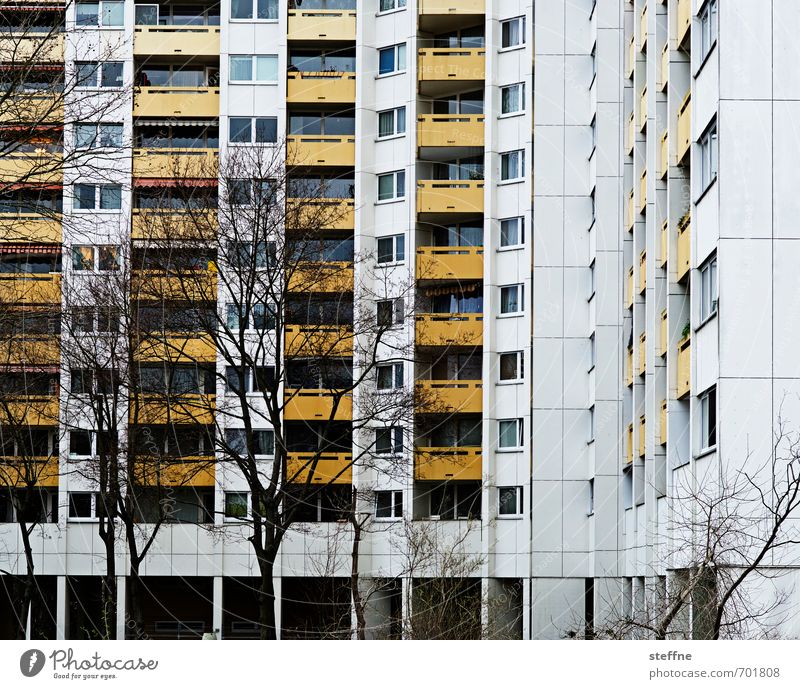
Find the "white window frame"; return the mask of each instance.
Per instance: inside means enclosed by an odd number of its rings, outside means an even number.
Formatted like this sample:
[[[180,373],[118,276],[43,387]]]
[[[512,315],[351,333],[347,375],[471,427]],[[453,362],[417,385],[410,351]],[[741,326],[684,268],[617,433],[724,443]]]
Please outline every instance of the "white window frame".
[[[378,12],[377,13],[378,15],[405,10],[407,5],[407,0],[385,0],[379,0]],[[391,7],[382,7],[384,1],[386,1],[386,3],[391,5]]]
[[[260,146],[273,144],[277,143],[278,138],[277,127],[277,117],[269,116],[255,116],[251,117],[243,116],[229,116],[227,133],[228,141],[228,145],[233,146],[241,146],[256,145]],[[236,119],[250,119],[250,136],[249,141],[235,141],[231,140],[231,120]],[[276,124],[276,132],[275,141],[256,141],[257,120],[274,120]],[[235,82],[239,84],[244,82]]]
[[[497,515],[499,519],[521,519],[524,513],[523,496],[524,498],[523,486],[498,486],[497,491]],[[503,491],[515,491],[516,511],[509,513],[503,513],[502,508],[503,500],[502,495]]]
[[[89,24],[78,24],[78,5],[83,3],[76,2],[75,17],[75,28],[79,30],[108,29],[120,29],[124,28],[124,0],[113,0],[112,4],[123,4],[123,21],[119,24],[106,24],[103,22],[104,12],[104,6],[108,0],[99,0],[87,4],[98,4],[97,23]]]
[[[70,246],[70,271],[78,273],[85,274],[97,272],[103,273],[108,272],[113,272],[119,269],[121,262],[120,248],[119,245],[108,244],[98,245],[77,244]],[[90,268],[74,268],[74,251],[77,249],[90,249],[92,253],[92,264]],[[100,268],[100,250],[111,248],[116,249],[116,268],[109,270]]]
[[[376,388],[378,392],[390,392],[394,390],[402,389],[405,385],[404,372],[404,367],[403,362],[386,362],[388,363],[376,365]],[[381,387],[380,382],[381,371],[387,369],[391,369],[391,385],[388,387]]]
[[[375,454],[383,456],[397,456],[402,455],[405,446],[404,437],[404,430],[402,426],[396,425],[385,427],[375,428]],[[390,447],[389,451],[380,451],[378,448],[378,434],[389,432]]]
[[[277,11],[275,18],[261,18],[257,17],[258,11],[258,0],[250,0],[251,8],[251,13],[250,17],[232,17],[233,3],[230,2],[229,21],[233,23],[276,23],[279,21],[281,4],[278,0],[274,0]]]
[[[698,175],[699,191],[698,196],[702,196],[712,184],[716,181],[718,172],[718,153],[719,149],[718,144],[717,121],[715,118],[698,140],[697,148],[699,165]]]
[[[718,423],[716,386],[712,386],[698,396],[698,403],[699,449],[701,453],[713,450],[717,444]],[[714,433],[713,443],[708,441],[712,428],[711,423],[713,411]]]
[[[501,118],[517,115],[524,114],[526,110],[526,85],[524,81],[500,87],[500,114],[497,116]],[[513,89],[517,91],[517,101],[519,108],[515,110],[504,110],[505,98],[505,94]]]
[[[389,203],[400,200],[405,198],[406,173],[405,169],[377,174],[376,203]],[[382,180],[388,178],[392,178],[392,195],[388,197],[382,198],[380,190]]]
[[[251,494],[249,491],[241,490],[227,490],[223,492],[222,511],[223,521],[229,523],[245,523],[251,519],[252,511],[252,505]],[[246,513],[244,517],[230,516],[227,515],[227,495],[246,495]]]
[[[526,45],[526,19],[525,15],[518,16],[503,20],[500,23],[500,52],[522,48]],[[517,43],[510,43],[507,45],[503,45],[503,35],[505,27],[509,27],[514,24],[518,24],[517,31],[518,29],[520,41]]]
[[[97,506],[99,494],[95,491],[85,491],[79,490],[77,491],[69,491],[67,494],[66,514],[68,522],[77,523],[83,522],[86,523],[97,522],[99,519],[97,515]],[[91,496],[90,516],[70,516],[70,509],[71,499],[73,495],[87,495],[87,494]]]
[[[497,452],[516,452],[522,450],[524,447],[524,418],[516,418],[514,419],[498,419],[498,437]],[[508,424],[510,423],[515,424],[515,438],[518,444],[513,446],[507,446],[501,445],[501,440],[503,436],[502,428],[504,424]]]
[[[75,182],[72,186],[72,209],[74,213],[119,214],[122,210],[122,185],[114,183],[82,182]],[[94,187],[94,206],[91,208],[77,208],[77,201],[78,197],[77,190],[77,186],[90,186]],[[119,189],[120,208],[101,208],[100,205],[102,197],[102,189],[111,187]]]
[[[524,180],[525,176],[525,149],[518,149],[510,151],[504,152],[500,154],[500,179],[499,183],[505,183],[518,182]],[[503,177],[504,169],[509,173],[514,172],[516,176],[508,177]]]
[[[718,13],[717,0],[708,0],[699,11],[697,17],[699,26],[698,37],[698,44],[699,66],[703,65],[706,59],[716,45],[718,36]]]
[[[500,312],[498,315],[499,318],[508,317],[513,317],[521,315],[524,313],[524,285],[520,283],[512,285],[499,286],[500,294]],[[503,296],[505,290],[510,290],[515,288],[517,291],[517,310],[513,311],[503,311]]]
[[[509,250],[522,248],[524,246],[525,238],[525,220],[524,216],[518,216],[516,217],[500,219],[499,246],[499,250]],[[518,242],[514,244],[504,244],[504,226],[510,226],[509,223],[516,223]]]
[[[96,432],[89,429],[82,429],[78,428],[69,430],[67,437],[67,455],[69,460],[77,460],[88,459],[96,455]],[[89,433],[90,454],[73,454],[71,450],[71,439],[73,433]]]
[[[118,60],[107,60],[102,62],[87,60],[83,60],[75,62],[75,88],[79,90],[99,90],[121,89],[124,85],[125,70],[124,61]],[[109,64],[118,64],[122,66],[122,85],[118,86],[103,86],[103,68]],[[94,83],[85,82],[78,84],[78,78],[80,66],[93,65],[95,68],[93,73],[94,79]]]
[[[390,328],[404,324],[405,318],[405,303],[403,297],[396,298],[380,299],[376,301],[376,322],[379,327]],[[381,304],[389,304],[392,311],[391,323],[387,324],[381,324],[378,313]]]
[[[112,149],[121,149],[124,145],[124,127],[123,123],[115,122],[102,123],[90,122],[75,122],[74,138],[75,150],[90,150],[103,148]],[[120,140],[118,145],[101,144],[103,137],[101,133],[104,127],[118,127],[120,130]],[[77,127],[94,127],[94,134],[91,142],[89,146],[83,147],[78,145]]]
[[[375,521],[396,521],[403,518],[404,503],[402,490],[380,490],[375,492]],[[378,501],[381,494],[390,496],[390,510],[391,516],[378,516]],[[400,499],[398,504],[398,495]]]
[[[498,355],[498,384],[503,385],[521,383],[524,379],[524,352],[520,350],[521,351],[499,352]],[[515,368],[515,378],[502,379],[502,361],[503,357],[515,357],[516,361]]]
[[[384,140],[404,136],[406,133],[407,124],[406,119],[406,106],[400,106],[393,108],[377,112],[377,129],[376,136],[377,140]],[[380,120],[382,115],[391,115],[392,121],[392,132],[387,134],[381,134],[380,127]],[[402,119],[402,130],[397,126],[401,119]],[[402,118],[400,116],[402,111]]]
[[[700,325],[717,315],[718,305],[718,283],[717,258],[715,254],[709,259],[699,268],[700,280],[700,295],[699,306],[700,310],[699,319]]]
[[[257,459],[265,459],[274,457],[274,449],[275,445],[274,438],[274,428],[252,428],[253,433],[272,433],[273,438],[272,442],[273,452],[269,454],[258,453],[253,455]],[[226,435],[230,432],[244,432],[245,428],[226,428],[224,431],[226,445],[230,446],[231,442]],[[239,456],[245,456],[244,454]]]
[[[392,45],[383,47],[378,49],[378,73],[375,78],[381,78],[406,72],[407,66],[407,44],[403,42]],[[393,51],[393,69],[387,72],[380,72],[380,63],[381,55],[390,50]]]
[[[244,84],[277,84],[279,80],[279,56],[276,54],[251,54],[243,53],[241,54],[229,54],[229,60],[228,83],[233,85]],[[231,77],[233,71],[232,67],[234,59],[248,58],[248,56],[251,60],[250,79],[235,80]],[[275,80],[260,80],[257,78],[258,68],[258,58],[270,58],[274,60],[275,66]]]
[[[376,237],[376,263],[380,266],[397,265],[405,263],[406,251],[405,234],[398,234],[382,237]],[[380,240],[391,240],[392,244],[392,256],[390,260],[386,261],[381,261],[380,253],[377,250]],[[398,247],[402,247],[402,254],[401,256]]]

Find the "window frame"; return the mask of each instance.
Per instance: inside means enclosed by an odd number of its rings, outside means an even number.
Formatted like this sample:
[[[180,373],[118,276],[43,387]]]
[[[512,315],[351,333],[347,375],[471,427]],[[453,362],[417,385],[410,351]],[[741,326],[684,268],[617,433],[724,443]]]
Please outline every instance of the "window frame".
[[[497,317],[500,318],[517,317],[524,314],[524,283],[517,283],[515,284],[498,286],[500,301],[500,309]],[[504,290],[510,290],[515,288],[517,291],[517,298],[516,303],[518,307],[516,311],[503,311],[503,304],[504,300],[503,298]]]
[[[403,389],[405,387],[404,368],[404,362],[392,361],[376,365],[375,370],[376,376],[375,380],[376,390],[380,393]],[[380,378],[381,376],[381,371],[386,369],[391,369],[391,385],[388,387],[382,387]]]
[[[406,199],[406,173],[405,169],[401,169],[383,173],[376,174],[376,204],[382,204],[396,202]],[[381,198],[381,180],[391,176],[392,182],[392,195],[387,197]]]
[[[405,73],[407,70],[407,42],[403,42],[379,48],[378,49],[378,72],[375,78],[380,78]],[[392,50],[392,69],[388,71],[381,71],[381,57]],[[402,56],[402,66],[400,66],[401,60]]]
[[[523,48],[526,44],[526,39],[527,19],[525,14],[505,19],[500,21],[500,47],[497,52],[508,51]],[[510,43],[504,46],[504,38],[505,28],[515,24],[522,24],[518,27],[520,42],[516,43]]]
[[[698,415],[699,435],[698,440],[699,450],[699,454],[704,454],[715,450],[717,446],[718,419],[717,398],[717,388],[714,384],[698,396]]]
[[[382,237],[376,237],[376,264],[383,267],[404,264],[406,259],[406,250],[405,233],[390,235]],[[391,257],[390,260],[381,260],[380,245],[381,241],[385,241],[391,239],[392,245]]]
[[[522,148],[500,153],[500,174],[498,184],[513,183],[524,181],[525,177],[526,157],[524,148]],[[511,167],[511,161],[516,160],[514,167],[517,176],[511,177],[504,177],[504,171],[510,171]]]
[[[383,9],[382,10],[381,6],[385,0],[379,0],[378,10],[376,14],[379,16],[381,15],[404,10],[407,8],[407,0],[388,0],[393,6]]]
[[[68,522],[79,523],[90,523],[100,521],[97,513],[98,493],[94,491],[77,490],[79,491],[68,491],[67,495],[66,516]],[[72,495],[90,495],[90,516],[71,516]]]
[[[719,293],[718,288],[718,266],[716,252],[704,262],[698,269],[700,285],[699,314],[699,324],[696,330],[708,321],[717,316],[718,312]]]
[[[521,519],[524,515],[524,503],[523,505],[524,493],[523,486],[497,486],[497,515],[498,519]],[[513,512],[502,512],[504,502],[502,495],[502,491],[514,491],[514,498],[516,502],[516,510]]]
[[[516,384],[524,382],[524,351],[520,350],[505,352],[498,352],[498,384],[503,385]],[[515,378],[502,378],[503,367],[502,365],[503,357],[509,357],[514,355],[515,361]]]
[[[224,522],[233,523],[242,523],[251,520],[252,510],[251,495],[249,491],[237,490],[226,491],[223,491],[222,518]],[[232,516],[228,514],[228,495],[245,495],[245,512],[244,516]]]
[[[498,419],[498,431],[497,452],[518,452],[524,449],[524,418],[513,418],[511,419]],[[513,446],[507,445],[501,445],[503,434],[503,424],[514,423],[516,428],[515,435],[518,444]]]
[[[525,241],[525,216],[516,216],[514,217],[502,218],[499,222],[499,245],[498,250],[502,251],[513,250],[517,250],[524,247]],[[518,238],[518,242],[514,244],[504,244],[504,224],[512,222],[512,221],[516,221],[516,230]]]
[[[404,324],[405,308],[405,303],[403,297],[396,298],[380,299],[376,301],[376,326],[380,328],[390,329]],[[391,311],[391,317],[387,322],[382,322],[379,310],[382,304],[384,305],[388,304]]]
[[[278,23],[280,18],[280,2],[277,0],[267,0],[268,3],[274,3],[276,11],[276,15],[274,18],[270,17],[264,18],[257,16],[258,12],[258,6],[259,0],[250,0],[251,13],[249,17],[233,17],[233,2],[230,3],[230,10],[228,20],[234,23],[244,23],[248,22],[257,23]]]
[[[234,146],[262,145],[267,144],[276,144],[278,139],[277,124],[278,117],[266,116],[228,116],[228,144]],[[248,141],[242,141],[234,140],[231,133],[231,127],[234,120],[249,120],[249,136]],[[267,121],[271,121],[274,126],[275,135],[274,140],[268,140],[262,141],[258,140],[257,135],[259,129],[258,124],[259,120]]]
[[[73,213],[86,213],[117,214],[122,212],[122,185],[115,183],[83,182],[74,182],[72,186],[72,209]],[[79,197],[77,187],[93,187],[94,193],[94,205],[90,208],[80,208],[76,207],[76,202]],[[105,208],[101,207],[103,196],[103,189],[116,188],[119,193],[119,208]]]
[[[407,131],[406,110],[406,106],[400,106],[376,112],[377,119],[376,136],[376,140],[381,141],[399,137],[406,135]],[[381,123],[381,115],[386,115],[391,113],[392,119],[392,133],[388,134],[381,134],[380,121]],[[402,111],[402,131],[398,129],[399,116]]]
[[[497,118],[504,118],[512,116],[524,115],[526,111],[526,84],[524,81],[511,84],[500,86],[500,112]],[[505,100],[504,95],[509,89],[517,89],[518,93],[517,98],[520,105],[519,109],[504,111]]]
[[[404,503],[402,490],[375,490],[375,503],[374,510],[375,520],[384,522],[401,520],[403,517]],[[388,494],[390,501],[389,510],[391,516],[379,515],[379,496]]]
[[[707,0],[697,13],[698,26],[698,49],[699,61],[697,71],[701,69],[717,44],[718,39],[719,21],[719,13],[717,0]]]
[[[120,122],[77,122],[73,125],[74,143],[75,150],[85,151],[97,149],[122,149],[124,146],[124,124]],[[103,139],[101,132],[104,127],[114,127],[119,129],[119,133],[120,139],[118,144],[111,145],[102,143]],[[94,133],[89,146],[79,146],[78,139],[78,128],[82,128],[94,127]]]
[[[404,427],[397,425],[391,425],[391,426],[375,428],[375,447],[374,454],[384,456],[400,456],[403,454],[405,445],[404,440]],[[379,436],[384,433],[388,434],[389,444],[389,448],[386,450],[379,449]]]
[[[700,200],[717,179],[719,166],[719,146],[717,120],[715,116],[698,139],[697,146],[699,168],[697,177],[699,186],[696,203]]]
[[[280,79],[279,66],[279,54],[256,53],[254,54],[240,53],[235,54],[229,54],[228,69],[228,84],[233,85],[277,85]],[[257,78],[258,72],[258,58],[273,58],[275,66],[275,80],[260,80]],[[233,79],[233,60],[238,59],[246,58],[250,58],[250,79]]]
[[[123,29],[125,25],[124,13],[125,5],[124,0],[97,0],[93,2],[86,2],[79,0],[75,3],[74,27],[79,30],[116,29]],[[121,23],[117,24],[105,24],[103,18],[105,14],[104,7],[108,4],[121,5],[123,14]],[[97,5],[97,12],[96,23],[80,23],[78,20],[78,7],[83,4],[88,5]]]

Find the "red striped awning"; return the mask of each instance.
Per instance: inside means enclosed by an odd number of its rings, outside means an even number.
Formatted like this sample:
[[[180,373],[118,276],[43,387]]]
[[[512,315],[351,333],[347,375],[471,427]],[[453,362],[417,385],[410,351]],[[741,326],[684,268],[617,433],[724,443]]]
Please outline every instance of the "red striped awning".
[[[0,244],[0,254],[15,254],[19,253],[32,254],[57,254],[61,252],[61,245],[24,244],[16,243],[14,244]]]
[[[134,187],[158,187],[162,188],[179,186],[184,188],[197,187],[214,187],[218,186],[218,180],[214,179],[193,179],[157,178],[136,178],[134,181]]]
[[[23,183],[14,183],[7,186],[3,187],[3,191],[14,190],[45,191],[63,191],[63,184],[49,184],[27,183],[21,182]]]

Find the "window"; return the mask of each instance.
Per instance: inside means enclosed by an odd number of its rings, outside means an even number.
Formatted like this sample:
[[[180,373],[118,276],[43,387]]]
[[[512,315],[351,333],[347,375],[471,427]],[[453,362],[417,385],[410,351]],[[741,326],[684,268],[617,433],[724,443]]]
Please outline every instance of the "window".
[[[255,456],[274,456],[274,431],[270,429],[268,430],[252,430],[252,454]],[[243,456],[247,454],[247,437],[245,429],[227,429],[225,432],[225,440],[231,452],[233,452]]]
[[[397,9],[401,9],[406,7],[406,0],[380,0],[379,5],[379,11],[383,12]]]
[[[72,369],[70,372],[70,394],[88,394],[92,392],[93,388],[93,375],[91,370],[85,369]]]
[[[500,247],[521,246],[524,242],[524,217],[516,217],[500,220]]]
[[[393,235],[395,236],[377,238],[377,263],[381,264],[386,263],[399,263],[405,261],[405,239],[404,235]]]
[[[249,494],[244,492],[225,492],[224,497],[224,515],[225,519],[230,520],[246,519],[249,511]]]
[[[68,517],[70,521],[92,520],[97,519],[102,511],[102,507],[99,494],[90,492],[69,492]]]
[[[479,482],[447,482],[442,484],[435,485],[429,492],[429,513],[431,517],[447,520],[458,519],[481,519],[481,486]]]
[[[518,83],[507,86],[501,87],[501,114],[508,114],[521,112],[525,110],[525,83]]]
[[[402,388],[404,384],[403,369],[403,362],[395,363],[377,366],[377,390],[388,390]]]
[[[716,313],[718,305],[717,286],[717,259],[715,255],[700,268],[701,285],[700,306],[700,322],[704,321]]]
[[[523,507],[522,502],[522,486],[514,486],[512,487],[498,487],[498,515],[502,517],[510,517],[521,516]]]
[[[75,430],[69,432],[69,453],[70,457],[85,456],[92,456],[92,440],[93,432],[85,430]]]
[[[699,38],[700,48],[700,52],[699,56],[701,64],[712,50],[717,40],[717,18],[718,14],[717,5],[717,0],[708,0],[698,14],[698,19],[700,26]]]
[[[404,306],[404,301],[401,297],[396,299],[377,301],[377,325],[380,327],[390,327],[395,324],[403,324],[405,315]]]
[[[501,154],[501,181],[520,179],[524,177],[525,163],[525,151],[521,149]]]
[[[524,375],[523,364],[523,352],[520,351],[516,352],[499,353],[499,377],[500,381],[518,381],[522,380]]]
[[[510,420],[501,420],[498,422],[499,434],[499,449],[518,449],[522,448],[524,444],[523,437],[523,419],[512,419]]]
[[[278,0],[231,0],[231,19],[278,20]]]
[[[88,246],[73,246],[72,251],[72,269],[75,271],[89,271],[94,270],[94,247]]]
[[[254,118],[246,117],[229,117],[229,139],[230,143],[277,143],[277,118],[273,117],[258,117]]]
[[[500,310],[501,314],[513,314],[522,312],[522,305],[523,285],[512,285],[500,288]]]
[[[406,70],[406,44],[402,43],[379,50],[379,75],[384,75]]]
[[[378,201],[381,201],[404,198],[405,194],[405,170],[400,170],[389,173],[378,175]]]
[[[524,45],[525,39],[526,21],[524,16],[501,21],[501,48],[510,48]]]
[[[121,148],[123,143],[123,124],[118,124],[79,123],[75,125],[75,145],[76,149],[89,149],[102,147],[117,148]]]
[[[278,79],[278,55],[230,55],[229,83],[244,82],[267,83],[276,83]]]
[[[717,125],[715,121],[701,137],[698,142],[698,149],[700,161],[700,173],[699,177],[700,185],[700,193],[703,193],[717,177],[718,148],[717,133]]]
[[[87,184],[82,183],[74,185],[74,193],[73,210],[121,210],[121,185],[117,184]]]
[[[243,381],[245,393],[256,393],[268,391],[274,382],[274,367],[256,367],[252,369],[249,367],[240,367],[228,366],[226,369],[226,387],[228,392],[238,393]]]
[[[76,62],[76,86],[86,88],[115,88],[122,87],[123,83],[123,67],[124,63],[120,61],[110,61],[101,63],[93,62]]]
[[[700,447],[701,451],[711,448],[716,446],[716,387],[712,387],[705,392],[699,397],[700,415]]]
[[[275,201],[276,191],[276,186],[274,180],[270,179],[233,179],[228,181],[228,200],[231,206],[259,206],[268,208]]]
[[[99,0],[92,2],[88,2],[79,0],[76,4],[76,25],[80,27],[82,26],[93,27],[121,27],[124,23],[124,0]]]
[[[378,454],[401,454],[403,451],[403,428],[398,426],[390,426],[392,427],[376,429],[375,452]]]
[[[376,502],[375,515],[376,519],[401,519],[403,515],[403,492],[399,490],[395,491],[376,491]]]
[[[230,330],[275,330],[275,314],[274,309],[263,303],[255,303],[253,304],[227,304],[227,325]],[[249,318],[245,318],[245,312],[249,305],[250,311]]]
[[[406,133],[406,108],[403,106],[395,109],[378,112],[378,137],[383,138]]]
[[[72,246],[72,269],[75,271],[92,271],[96,269],[102,271],[106,271],[117,270],[119,266],[119,247],[112,245],[102,245],[97,247],[87,246]],[[95,264],[95,258],[97,258],[97,264]]]

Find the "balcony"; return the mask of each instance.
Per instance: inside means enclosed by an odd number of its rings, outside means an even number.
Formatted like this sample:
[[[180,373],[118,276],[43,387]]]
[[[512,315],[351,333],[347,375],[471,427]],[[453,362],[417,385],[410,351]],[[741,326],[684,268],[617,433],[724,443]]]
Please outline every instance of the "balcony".
[[[61,304],[61,275],[55,274],[5,273],[0,275],[0,303],[25,305],[36,304]]]
[[[296,265],[289,278],[288,289],[293,292],[332,293],[339,293],[352,292],[354,287],[354,271],[353,264],[349,262],[323,262],[319,263],[303,262]]]
[[[287,163],[291,165],[312,166],[342,166],[353,167],[355,163],[355,136],[334,136],[308,135],[306,136],[288,136],[287,141]]]
[[[154,337],[140,341],[134,353],[135,360],[142,362],[156,362],[163,361],[175,363],[195,362],[202,363],[211,363],[216,361],[216,348],[214,342],[209,336],[198,334],[167,334],[166,338]]]
[[[648,110],[647,107],[647,86],[642,91],[639,100],[639,107],[638,111],[639,121],[639,130],[644,131],[646,127],[647,123]]]
[[[667,176],[669,165],[668,130],[665,130],[661,138],[660,155],[660,176],[662,180]]]
[[[482,480],[482,451],[480,447],[418,447],[415,452],[415,481]]]
[[[311,9],[307,10],[291,9],[288,12],[288,39],[303,41],[333,41],[354,42],[356,38],[356,10],[323,10]]]
[[[0,340],[0,360],[4,365],[51,366],[58,366],[60,362],[60,343],[58,335],[31,335],[7,337]]]
[[[289,452],[287,460],[287,481],[294,483],[308,483],[312,485],[319,484],[352,484],[352,476],[353,457],[351,453],[299,453]]]
[[[218,58],[220,54],[220,26],[185,25],[169,25],[147,26],[136,25],[134,29],[134,41],[133,52],[134,56],[162,56],[213,57]]]
[[[418,53],[418,76],[421,88],[427,82],[437,82],[445,81],[450,83],[462,81],[483,81],[485,77],[485,48],[419,48]]]
[[[0,157],[0,180],[9,180],[13,183],[22,181],[32,184],[61,184],[63,176],[62,162],[63,158],[61,151],[51,151],[43,150],[39,152],[11,152],[3,153]]]
[[[665,91],[668,85],[669,67],[669,41],[667,41],[662,49],[661,60],[661,90]]]
[[[331,198],[327,199],[312,199],[288,198],[287,203],[287,217],[286,224],[288,231],[297,230],[308,231],[314,228],[321,230],[354,230],[354,201]]]
[[[9,94],[4,97],[3,105],[0,109],[0,124],[23,122],[28,123],[37,123],[37,125],[62,124],[64,119],[63,94],[32,93],[24,94]]]
[[[420,16],[439,16],[444,15],[448,16],[477,15],[481,15],[485,14],[485,0],[419,0],[418,5],[418,12]]]
[[[691,248],[690,244],[691,224],[689,212],[678,222],[677,251],[676,280],[680,282],[688,275],[690,267]]]
[[[134,96],[133,117],[180,117],[215,118],[219,116],[219,87],[150,87],[137,87]]]
[[[3,229],[3,240],[8,241],[18,241],[48,244],[62,244],[62,220],[52,217],[46,217],[36,214],[24,214],[0,213],[0,225]]]
[[[154,149],[135,149],[133,153],[133,176],[145,178],[211,179],[216,179],[218,175],[218,149],[199,148],[193,149]]]
[[[212,394],[187,394],[177,395],[155,394],[134,395],[129,407],[129,422],[150,425],[183,424],[194,424],[209,425],[214,423],[216,407],[216,397]]]
[[[416,316],[416,343],[420,346],[481,346],[483,342],[483,314],[471,314],[445,313],[443,314],[422,314]]]
[[[417,213],[459,213],[482,214],[484,209],[484,180],[426,180],[417,182]]]
[[[639,190],[639,214],[645,214],[647,205],[647,173],[645,169],[640,177]]]
[[[5,64],[20,64],[29,66],[33,64],[54,63],[64,63],[64,34],[49,30],[36,35],[33,31],[28,30],[27,32],[15,34],[5,34],[0,40],[0,57]]]
[[[136,463],[134,472],[136,484],[144,486],[211,488],[215,487],[215,469],[213,457],[182,458],[173,460],[147,457],[139,457],[139,461]]]
[[[285,354],[290,357],[351,357],[353,348],[353,329],[349,326],[325,325],[286,325],[285,330]]]
[[[355,102],[355,81],[356,77],[355,73],[333,72],[288,72],[287,77],[287,103],[294,104],[300,103],[351,104]]]
[[[484,147],[484,124],[485,116],[476,114],[450,115],[427,114],[417,116],[417,147]]]
[[[677,359],[677,382],[676,395],[679,400],[688,395],[691,390],[691,338],[688,336],[680,340],[678,344]]]
[[[640,417],[639,424],[639,434],[638,453],[640,457],[645,457],[646,451],[646,418],[644,415]]]
[[[626,447],[625,464],[631,464],[633,460],[633,424],[629,424],[627,428],[626,435]]]
[[[217,297],[217,276],[216,272],[209,270],[188,271],[183,274],[171,274],[158,270],[134,270],[131,279],[131,294],[133,299],[145,301],[178,301],[201,302],[215,302]]]
[[[678,111],[677,134],[676,152],[677,164],[683,164],[690,150],[691,144],[691,89],[686,95]]]
[[[644,376],[646,373],[646,333],[643,332],[639,337],[638,356],[638,372],[639,376]]]
[[[0,484],[5,488],[26,488],[31,478],[38,487],[57,487],[59,483],[59,461],[57,456],[49,457],[43,457],[16,458],[12,456],[0,457]]]
[[[216,211],[183,213],[168,210],[148,209],[133,209],[132,214],[132,238],[138,240],[176,240],[209,241],[214,239],[218,225]]]
[[[416,384],[416,413],[482,413],[482,381],[458,380],[418,380]]]
[[[677,7],[677,32],[676,36],[678,45],[682,47],[688,36],[691,28],[692,16],[691,0],[678,0]]]
[[[665,399],[661,401],[660,410],[660,426],[659,441],[661,445],[667,445],[667,400]]]
[[[483,280],[483,247],[422,247],[417,249],[416,268],[416,274],[417,280]]]
[[[285,391],[284,420],[297,420],[348,421],[352,420],[352,395],[348,394],[336,396],[330,389],[295,389]]]
[[[646,289],[647,285],[647,266],[646,251],[642,251],[640,255],[639,262],[638,285],[640,294],[644,293]]]
[[[660,339],[659,356],[665,356],[668,348],[668,316],[667,309],[663,309],[660,320]]]
[[[59,399],[57,395],[20,395],[20,396],[6,398],[0,406],[0,424],[15,426],[57,426],[59,422]]]
[[[627,294],[625,305],[628,309],[632,308],[634,301],[634,274],[633,265],[628,269],[626,296]]]
[[[668,258],[668,231],[669,223],[668,219],[665,219],[661,226],[660,237],[660,264],[662,267],[666,266]]]
[[[631,387],[633,384],[633,347],[629,346],[626,353],[625,376],[626,387]]]

